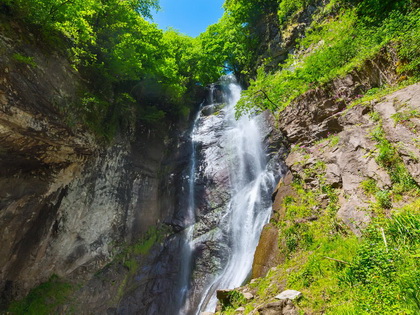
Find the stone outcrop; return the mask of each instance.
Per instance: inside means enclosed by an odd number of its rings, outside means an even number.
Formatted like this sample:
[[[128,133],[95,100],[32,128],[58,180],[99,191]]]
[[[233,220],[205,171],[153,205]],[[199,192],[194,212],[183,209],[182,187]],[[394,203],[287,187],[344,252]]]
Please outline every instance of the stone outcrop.
[[[284,256],[280,253],[278,241],[278,229],[272,224],[267,224],[264,228],[262,232],[260,237],[259,244],[254,255],[252,270],[252,278],[256,278],[264,276],[268,271],[272,267],[277,265],[284,261]]]
[[[259,314],[264,315],[295,315],[299,314],[299,313],[296,308],[290,300],[283,300],[281,301],[268,303],[258,308],[258,310]]]
[[[396,92],[389,95],[379,102],[373,103],[373,110],[379,113],[382,120],[382,125],[387,138],[397,149],[407,169],[410,173],[412,177],[420,186],[420,165],[418,157],[420,156],[419,140],[420,122],[420,83]]]
[[[396,71],[397,63],[395,52],[392,48],[385,48],[373,59],[365,62],[360,68],[355,70],[343,78],[339,78],[321,87],[310,90],[302,95],[282,111],[279,117],[279,127],[290,143],[308,145],[327,137],[331,134],[335,134],[341,132],[346,123],[343,119],[342,113],[350,102],[359,98],[367,91],[372,88],[376,88],[385,84],[395,84],[399,78]],[[353,118],[348,115],[347,118]]]

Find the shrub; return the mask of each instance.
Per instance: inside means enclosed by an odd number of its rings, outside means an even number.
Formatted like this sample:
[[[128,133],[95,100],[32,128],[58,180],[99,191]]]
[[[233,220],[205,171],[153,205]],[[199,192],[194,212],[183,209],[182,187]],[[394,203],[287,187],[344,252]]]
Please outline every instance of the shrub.
[[[392,203],[390,193],[388,190],[381,190],[376,193],[375,196],[379,206],[384,209],[389,209],[392,207]]]

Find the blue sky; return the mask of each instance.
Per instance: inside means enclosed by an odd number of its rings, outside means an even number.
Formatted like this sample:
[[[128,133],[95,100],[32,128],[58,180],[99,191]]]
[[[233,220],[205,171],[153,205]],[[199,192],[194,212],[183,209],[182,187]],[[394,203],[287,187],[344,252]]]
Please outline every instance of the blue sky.
[[[222,3],[223,5],[224,0],[160,0],[161,11],[155,14],[154,15],[154,22],[158,24],[160,28],[165,30],[168,27],[172,27],[185,34],[195,37],[206,30],[207,26],[216,23],[223,14]]]

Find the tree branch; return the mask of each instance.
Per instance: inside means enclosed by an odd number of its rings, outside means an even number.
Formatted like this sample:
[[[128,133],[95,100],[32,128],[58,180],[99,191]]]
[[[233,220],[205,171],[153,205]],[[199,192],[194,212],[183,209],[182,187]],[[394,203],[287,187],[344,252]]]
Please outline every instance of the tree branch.
[[[53,21],[54,17],[55,19],[55,14],[58,10],[60,8],[64,6],[69,3],[74,3],[73,0],[65,0],[65,1],[58,5],[51,7],[48,17],[49,15]]]
[[[263,94],[264,94],[264,96],[269,102],[275,106],[275,108],[277,108],[277,104],[274,103],[263,90],[259,90],[254,93],[255,94],[256,94],[260,92]]]

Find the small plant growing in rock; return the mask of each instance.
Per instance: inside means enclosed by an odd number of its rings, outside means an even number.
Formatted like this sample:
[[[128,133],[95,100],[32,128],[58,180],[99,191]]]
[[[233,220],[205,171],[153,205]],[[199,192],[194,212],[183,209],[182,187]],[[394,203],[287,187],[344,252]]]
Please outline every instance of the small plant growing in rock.
[[[361,182],[360,186],[362,188],[366,195],[370,196],[374,194],[378,191],[376,180],[370,178]]]
[[[13,54],[12,58],[16,61],[20,63],[28,65],[32,67],[36,67],[36,64],[33,57],[26,56],[19,53],[14,53],[16,54]]]
[[[387,190],[380,190],[382,191],[378,191],[375,195],[378,205],[383,209],[388,209],[392,208],[392,204],[390,192]]]
[[[420,118],[420,112],[417,110],[406,110],[404,111],[398,112],[392,115],[391,117],[394,121],[394,127],[398,124],[402,124],[412,131],[413,133],[417,133],[417,125],[410,119],[416,118]]]
[[[334,147],[337,146],[340,140],[340,137],[337,135],[332,135],[331,137],[330,135],[329,141],[329,145],[330,147]]]
[[[370,114],[370,118],[375,122],[379,122],[381,118],[380,114],[378,112],[372,111]]]

